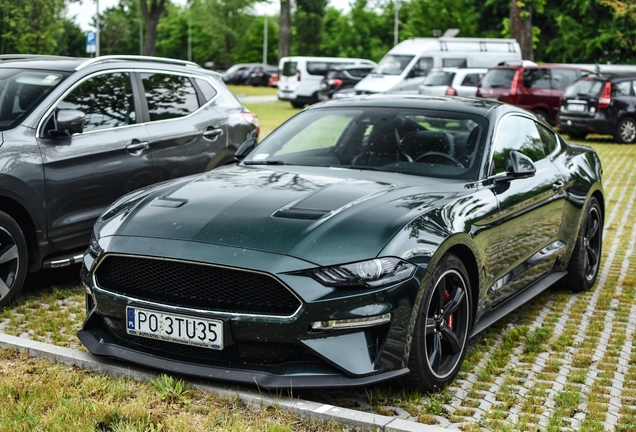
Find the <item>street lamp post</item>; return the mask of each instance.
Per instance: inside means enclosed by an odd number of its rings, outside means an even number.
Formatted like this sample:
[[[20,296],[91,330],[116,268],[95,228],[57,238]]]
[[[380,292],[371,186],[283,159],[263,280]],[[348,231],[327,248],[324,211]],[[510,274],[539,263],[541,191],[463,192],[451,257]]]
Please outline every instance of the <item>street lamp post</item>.
[[[265,16],[264,23],[263,44],[263,64],[267,64],[267,55],[268,35],[268,18],[269,17]]]
[[[399,19],[400,0],[394,0],[394,9],[395,13],[394,18],[394,46],[398,44]]]
[[[133,18],[132,20],[138,22],[139,26],[139,55],[142,56],[143,54],[143,22],[142,20],[137,18]]]
[[[99,0],[96,0],[96,44],[95,57],[96,57],[100,56],[100,28],[99,7]]]

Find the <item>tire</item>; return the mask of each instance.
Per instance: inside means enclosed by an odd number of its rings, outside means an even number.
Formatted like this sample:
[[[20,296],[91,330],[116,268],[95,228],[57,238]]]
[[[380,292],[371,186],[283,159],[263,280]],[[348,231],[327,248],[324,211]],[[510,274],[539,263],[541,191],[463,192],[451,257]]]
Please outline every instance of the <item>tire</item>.
[[[620,143],[631,144],[636,143],[636,122],[633,118],[629,117],[624,117],[618,124],[617,129],[615,135],[615,140]]]
[[[294,108],[301,109],[305,106],[305,103],[300,102],[296,102],[292,101],[291,104]]]
[[[541,109],[536,109],[538,110],[533,111],[537,117],[544,121],[547,124],[551,124],[550,121],[550,119],[548,113]]]
[[[19,293],[23,286],[27,270],[27,248],[24,236],[20,228],[13,218],[7,214],[0,211],[0,309],[11,303]]]
[[[402,378],[403,384],[430,392],[438,391],[450,384],[459,372],[464,359],[470,330],[472,326],[472,315],[470,281],[463,263],[454,254],[447,254],[440,259],[425,289],[414,330],[408,366],[411,372]]]
[[[565,283],[566,288],[574,292],[581,292],[589,290],[594,284],[597,278],[600,267],[600,259],[602,251],[602,241],[603,217],[600,206],[596,197],[591,197],[587,206],[585,212],[573,252],[568,267],[568,275],[566,276]]]
[[[588,134],[587,132],[570,131],[566,131],[567,135],[572,139],[577,140],[585,140]]]

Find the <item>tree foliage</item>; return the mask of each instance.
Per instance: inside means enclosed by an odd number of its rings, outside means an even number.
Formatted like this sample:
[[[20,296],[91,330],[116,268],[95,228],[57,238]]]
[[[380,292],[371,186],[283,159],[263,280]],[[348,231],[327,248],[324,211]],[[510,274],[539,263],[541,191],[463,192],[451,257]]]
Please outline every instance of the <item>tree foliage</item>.
[[[65,31],[64,18],[65,0],[0,0],[0,49],[2,53],[59,54],[59,42]]]

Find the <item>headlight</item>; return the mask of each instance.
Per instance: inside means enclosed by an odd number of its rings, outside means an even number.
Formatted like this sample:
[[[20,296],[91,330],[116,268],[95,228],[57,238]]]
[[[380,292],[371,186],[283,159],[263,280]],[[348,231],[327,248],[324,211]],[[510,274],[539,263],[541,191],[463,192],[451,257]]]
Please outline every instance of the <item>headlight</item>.
[[[416,267],[415,265],[397,258],[390,257],[388,258],[381,258],[363,261],[347,264],[310,270],[307,273],[319,282],[327,286],[349,286],[362,285],[368,287],[377,287],[397,283],[405,280],[411,277]]]
[[[89,253],[95,257],[98,257],[103,251],[98,241],[94,231],[93,230],[89,243]]]

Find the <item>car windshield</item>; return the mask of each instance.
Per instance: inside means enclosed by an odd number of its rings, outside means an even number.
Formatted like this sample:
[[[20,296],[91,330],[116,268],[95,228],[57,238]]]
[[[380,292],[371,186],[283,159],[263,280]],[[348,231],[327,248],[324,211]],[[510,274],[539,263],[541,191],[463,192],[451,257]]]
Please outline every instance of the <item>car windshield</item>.
[[[507,89],[511,88],[513,80],[516,70],[514,69],[501,68],[503,69],[493,69],[489,70],[483,78],[481,82],[480,87],[486,89]]]
[[[411,61],[414,56],[410,55],[386,55],[380,62],[371,72],[377,74],[390,75],[400,75]]]
[[[455,73],[454,72],[440,71],[433,71],[428,74],[423,85],[428,86],[450,86],[454,77]]]
[[[592,78],[584,78],[580,80],[575,82],[571,85],[566,88],[564,92],[564,98],[570,98],[579,96],[598,97],[600,94],[604,81]]]
[[[2,68],[0,71],[0,130],[6,130],[10,128],[25,117],[46,95],[50,91],[64,79],[68,74],[60,72],[56,72]]]
[[[479,170],[481,155],[481,142],[488,123],[484,118],[457,112],[437,112],[426,110],[395,108],[328,108],[303,111],[271,133],[244,161],[244,165],[293,165],[316,166],[345,169],[384,171],[423,176],[462,179],[475,179]]]

